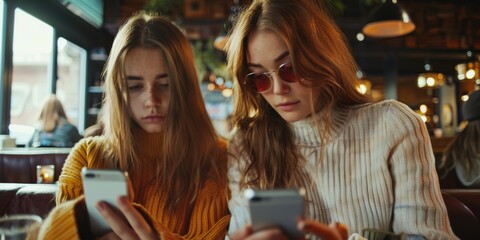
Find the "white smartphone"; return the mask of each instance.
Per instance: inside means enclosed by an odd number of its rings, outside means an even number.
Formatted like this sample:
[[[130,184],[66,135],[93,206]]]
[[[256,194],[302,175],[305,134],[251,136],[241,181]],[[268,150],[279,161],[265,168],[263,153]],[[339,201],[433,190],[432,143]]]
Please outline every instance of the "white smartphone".
[[[293,189],[271,190],[257,190],[249,189],[245,191],[245,196],[248,200],[250,215],[253,231],[257,231],[266,228],[275,226],[279,227],[289,235],[289,237],[294,238],[302,237],[304,234],[296,228],[298,220],[304,216],[304,200],[302,191]]]
[[[90,226],[93,234],[96,236],[102,236],[112,230],[95,206],[97,202],[102,201],[109,203],[112,207],[118,208],[117,203],[118,196],[128,196],[128,173],[117,170],[95,169],[89,169],[84,167],[81,172],[86,204],[90,222]]]

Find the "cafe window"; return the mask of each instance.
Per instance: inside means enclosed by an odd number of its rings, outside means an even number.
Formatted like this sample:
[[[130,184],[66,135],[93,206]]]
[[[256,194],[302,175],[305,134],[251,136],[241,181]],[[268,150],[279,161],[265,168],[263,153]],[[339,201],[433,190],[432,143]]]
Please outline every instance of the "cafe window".
[[[18,8],[15,11],[13,46],[13,61],[12,84],[10,119],[10,124],[34,126],[37,122],[43,104],[51,93],[51,85],[50,81],[51,77],[52,51],[54,31],[52,27]]]
[[[2,0],[0,0],[0,13],[3,13],[0,16],[0,53],[4,53],[3,46],[2,42],[4,38],[3,37],[3,21],[4,15],[3,17],[4,7],[4,1]]]
[[[86,71],[86,57],[87,55],[86,50],[63,38],[59,38],[57,42],[58,50],[57,67],[58,78],[56,84],[56,93],[61,102],[62,102],[69,120],[76,126],[80,126],[79,131],[84,126],[83,119],[82,104],[84,101],[81,97],[80,92],[84,92],[86,77],[85,73]]]
[[[85,92],[86,64],[86,50],[61,37],[56,40],[54,28],[17,7],[15,14],[13,44],[13,62],[10,119],[9,134],[16,138],[18,145],[22,145],[29,141],[35,127],[38,126],[40,113],[44,103],[54,91],[63,105],[70,122],[79,127],[80,132],[84,127],[84,112],[82,103],[85,101],[83,92]],[[58,46],[56,51],[52,51],[54,46]],[[55,61],[56,68],[51,67]],[[56,60],[52,61],[56,52]],[[52,72],[55,68],[56,72]]]

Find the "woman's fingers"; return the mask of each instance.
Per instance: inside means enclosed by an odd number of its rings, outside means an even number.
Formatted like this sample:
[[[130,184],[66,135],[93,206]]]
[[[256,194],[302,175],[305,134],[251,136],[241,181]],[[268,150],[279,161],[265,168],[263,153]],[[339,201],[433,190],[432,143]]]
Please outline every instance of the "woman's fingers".
[[[251,225],[247,225],[246,227],[242,228],[230,235],[228,236],[232,240],[270,240],[268,239],[277,240],[287,240],[289,239],[281,229],[277,227],[268,228],[253,232]]]
[[[306,233],[311,233],[316,235],[324,240],[343,240],[348,238],[348,230],[344,224],[337,223],[333,223],[328,226],[317,222],[309,220],[299,221],[298,228],[302,231]]]
[[[108,233],[104,235],[97,239],[100,240],[122,240],[113,232],[109,232],[111,233]]]
[[[247,226],[240,229],[229,235],[229,239],[232,240],[240,240],[245,239],[250,235],[251,235],[253,231],[251,225],[247,225]]]
[[[105,220],[109,225],[112,229],[112,230],[119,238],[124,239],[139,239],[132,228],[128,225],[127,220],[123,217],[121,213],[115,211],[108,203],[102,201],[98,202],[96,206],[99,211]],[[113,239],[110,235],[108,239]]]
[[[113,232],[122,239],[150,239],[155,240],[159,238],[155,230],[150,227],[150,226],[144,218],[134,207],[127,196],[122,196],[117,199],[120,212],[111,207],[105,202],[101,202],[97,203],[97,207],[100,212],[112,229]]]
[[[341,237],[341,239],[348,239],[348,229],[345,224],[340,223],[336,222],[332,222],[334,223],[329,224],[329,227],[333,229],[336,229],[339,233]]]
[[[289,238],[281,229],[277,227],[273,227],[273,228],[262,229],[262,230],[257,231],[248,237],[247,240],[288,240]]]
[[[158,239],[158,236],[155,230],[154,231],[144,218],[135,208],[131,203],[128,197],[124,196],[120,196],[118,200],[119,207],[122,212],[128,221],[131,227],[133,228],[140,239]]]

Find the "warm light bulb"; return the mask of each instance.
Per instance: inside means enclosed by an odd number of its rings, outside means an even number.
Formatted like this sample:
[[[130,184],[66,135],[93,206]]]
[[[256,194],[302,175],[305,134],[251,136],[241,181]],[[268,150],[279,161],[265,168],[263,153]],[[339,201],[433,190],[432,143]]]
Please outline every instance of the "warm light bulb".
[[[426,78],[422,76],[419,76],[417,79],[417,84],[419,88],[422,88],[426,86]]]
[[[232,96],[233,92],[233,90],[228,88],[226,88],[222,90],[222,94],[224,97],[228,97],[227,98]]]
[[[215,90],[216,87],[214,83],[209,83],[207,87],[208,90],[211,91]]]
[[[371,88],[371,82],[365,79],[363,80],[359,80],[359,82],[356,88],[358,92],[364,95],[370,92]],[[358,75],[358,72],[357,73]]]
[[[420,112],[424,114],[427,112],[427,106],[425,104],[421,104],[423,105],[420,105]]]
[[[469,96],[467,95],[462,95],[461,98],[462,101],[465,102],[469,99]]]
[[[473,69],[469,69],[466,73],[466,75],[465,73],[467,79],[472,79],[475,75],[475,70]]]
[[[427,85],[430,87],[436,86],[435,85],[435,79],[431,77],[428,77],[426,81]]]
[[[367,86],[366,88],[365,84],[360,84],[357,88],[357,89],[361,94],[365,94],[367,91]]]
[[[360,42],[364,40],[365,38],[364,34],[362,33],[357,33],[356,37],[359,42],[360,40]]]

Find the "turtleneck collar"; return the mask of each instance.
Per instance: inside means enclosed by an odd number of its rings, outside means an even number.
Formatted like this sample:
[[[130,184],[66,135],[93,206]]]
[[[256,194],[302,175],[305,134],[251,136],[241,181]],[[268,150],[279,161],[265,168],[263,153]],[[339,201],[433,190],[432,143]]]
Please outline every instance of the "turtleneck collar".
[[[324,111],[320,111],[313,115],[301,120],[294,122],[290,124],[294,133],[295,137],[295,143],[299,145],[310,146],[317,146],[321,144],[321,138],[320,133],[324,133],[325,127],[325,123],[322,117]],[[339,134],[344,129],[350,114],[350,108],[334,108],[332,114],[332,121],[330,127],[329,135],[331,135],[326,138],[327,142],[334,140]],[[319,128],[319,131],[317,131],[316,124]]]
[[[137,145],[137,150],[138,148],[137,154],[142,158],[153,159],[157,159],[161,156],[163,140],[163,133],[149,133],[139,127],[136,127],[135,132],[135,142]]]

